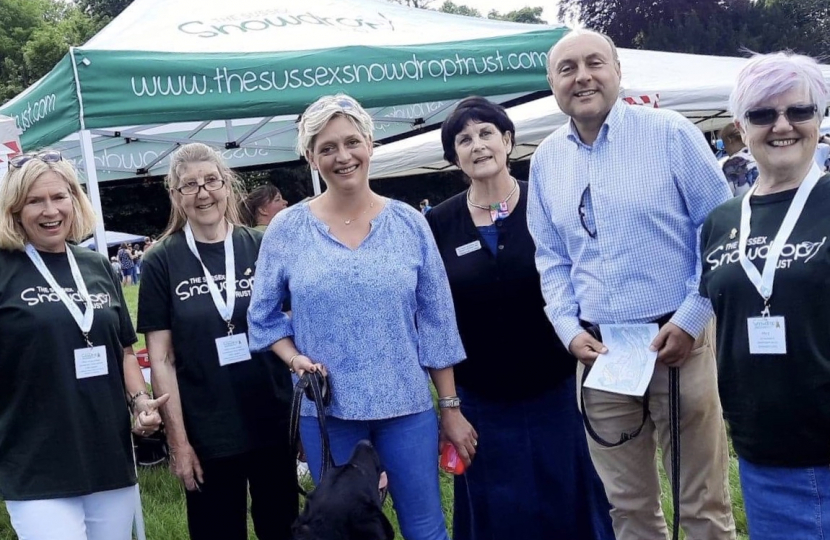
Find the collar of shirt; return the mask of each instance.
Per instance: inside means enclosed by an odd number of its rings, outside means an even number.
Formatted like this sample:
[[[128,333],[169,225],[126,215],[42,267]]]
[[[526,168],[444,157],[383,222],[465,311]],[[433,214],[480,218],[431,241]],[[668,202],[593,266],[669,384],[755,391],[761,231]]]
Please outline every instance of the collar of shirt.
[[[588,145],[582,141],[572,119],[569,120],[568,127],[567,139],[580,146],[591,148],[606,141],[610,142],[613,141],[622,128],[623,121],[628,105],[621,100],[617,100],[615,104],[609,112],[604,121],[601,127],[597,138],[593,145]]]

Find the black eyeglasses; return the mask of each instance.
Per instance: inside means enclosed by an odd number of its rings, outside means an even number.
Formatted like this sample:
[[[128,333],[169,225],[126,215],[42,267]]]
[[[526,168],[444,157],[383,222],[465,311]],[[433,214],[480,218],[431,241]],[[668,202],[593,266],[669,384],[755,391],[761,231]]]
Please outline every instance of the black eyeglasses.
[[[206,181],[202,184],[195,182],[189,182],[174,189],[183,195],[197,195],[203,187],[207,192],[216,191],[222,188],[225,184],[225,179],[213,178]]]
[[[774,124],[780,115],[784,115],[790,124],[794,124],[803,123],[811,120],[816,116],[817,110],[817,105],[812,104],[806,105],[792,105],[781,111],[771,107],[758,108],[750,110],[745,113],[745,117],[750,124],[757,126],[768,126]]]
[[[48,163],[55,163],[63,160],[61,153],[57,151],[50,150],[41,152],[22,154],[12,158],[9,162],[9,167],[19,169],[31,160],[36,159]]]
[[[580,198],[580,202],[578,207],[578,211],[581,225],[591,238],[596,239],[597,235],[596,228],[592,232],[587,223],[587,203],[590,192],[590,183],[585,187]]]

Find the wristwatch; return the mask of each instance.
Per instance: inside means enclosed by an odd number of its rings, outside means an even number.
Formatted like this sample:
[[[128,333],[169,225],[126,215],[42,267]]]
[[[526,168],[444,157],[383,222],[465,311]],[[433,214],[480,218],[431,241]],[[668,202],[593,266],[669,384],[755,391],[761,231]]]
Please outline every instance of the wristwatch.
[[[443,409],[448,408],[459,408],[461,404],[461,399],[456,396],[449,396],[451,397],[441,398],[438,401],[439,408]]]

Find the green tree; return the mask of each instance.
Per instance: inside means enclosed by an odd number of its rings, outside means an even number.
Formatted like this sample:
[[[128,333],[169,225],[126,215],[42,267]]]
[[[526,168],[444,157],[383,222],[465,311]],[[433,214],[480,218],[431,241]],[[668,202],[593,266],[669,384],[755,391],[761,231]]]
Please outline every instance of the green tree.
[[[541,18],[544,7],[525,7],[518,10],[511,11],[505,14],[501,14],[494,9],[489,12],[488,18],[529,24],[547,24],[547,22]]]
[[[132,0],[79,0],[78,4],[82,11],[93,18],[104,19],[108,21],[116,17],[134,1]]]
[[[460,4],[456,4],[450,0],[446,0],[437,10],[442,12],[474,17],[480,17],[483,15],[476,9]]]

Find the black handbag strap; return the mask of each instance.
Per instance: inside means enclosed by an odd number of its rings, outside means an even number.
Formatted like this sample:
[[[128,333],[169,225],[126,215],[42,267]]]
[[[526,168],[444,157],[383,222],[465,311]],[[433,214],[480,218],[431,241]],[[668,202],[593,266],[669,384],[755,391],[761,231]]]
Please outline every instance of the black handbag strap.
[[[333,461],[331,453],[329,437],[326,426],[325,413],[325,403],[326,395],[329,390],[325,378],[321,373],[306,371],[296,384],[293,392],[290,422],[290,447],[294,450],[298,449],[299,437],[299,426],[300,414],[303,396],[310,394],[310,398],[315,403],[321,439],[321,463],[320,480],[333,466]],[[307,498],[308,493],[299,485],[299,492]]]

